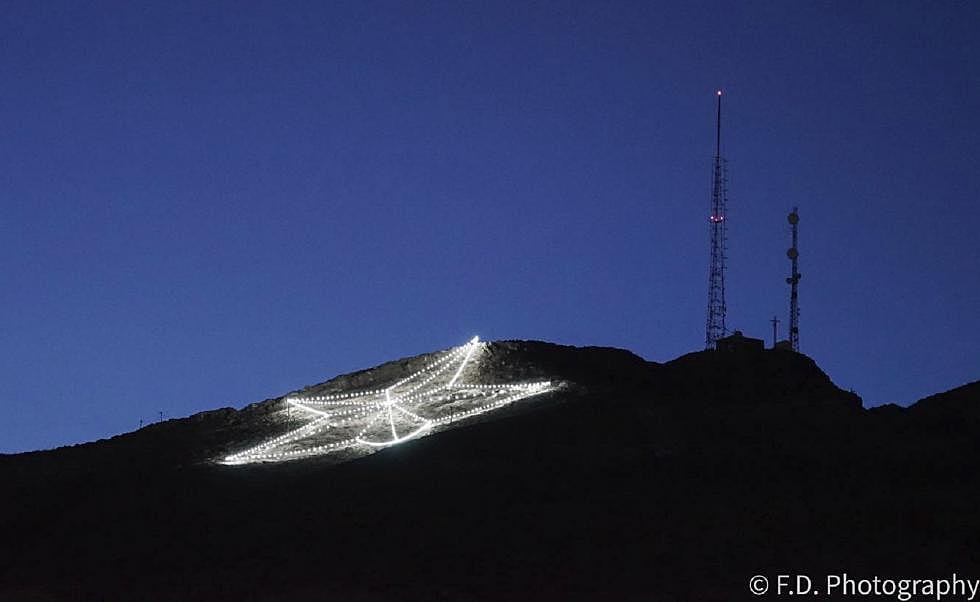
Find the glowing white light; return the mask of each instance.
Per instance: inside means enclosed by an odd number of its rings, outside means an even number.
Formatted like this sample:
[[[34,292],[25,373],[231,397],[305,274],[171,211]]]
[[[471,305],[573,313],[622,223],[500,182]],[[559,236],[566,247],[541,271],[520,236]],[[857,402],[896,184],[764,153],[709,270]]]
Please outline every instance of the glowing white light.
[[[519,400],[542,394],[556,388],[550,381],[529,383],[495,384],[460,383],[467,368],[479,363],[478,356],[485,346],[475,337],[466,344],[446,352],[444,356],[382,389],[304,397],[292,396],[285,398],[286,404],[312,416],[311,421],[297,428],[224,458],[222,463],[237,464],[265,461],[278,461],[329,453],[362,445],[368,448],[379,448],[397,444],[421,436],[431,429],[492,411]],[[355,435],[344,437],[352,429],[359,429]],[[455,367],[448,381],[446,374]]]
[[[468,363],[478,343],[478,338],[474,337],[468,345],[470,348],[461,364],[451,380],[445,388],[452,388],[460,376],[467,363]]]

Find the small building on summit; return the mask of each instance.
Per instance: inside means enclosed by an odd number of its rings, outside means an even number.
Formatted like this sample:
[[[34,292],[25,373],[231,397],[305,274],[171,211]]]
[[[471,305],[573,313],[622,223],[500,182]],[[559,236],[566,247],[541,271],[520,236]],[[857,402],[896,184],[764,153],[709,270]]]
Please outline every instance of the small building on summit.
[[[731,335],[726,337],[719,338],[716,343],[716,348],[719,352],[730,353],[757,352],[763,351],[764,347],[764,341],[760,339],[745,337],[741,331],[737,330]]]

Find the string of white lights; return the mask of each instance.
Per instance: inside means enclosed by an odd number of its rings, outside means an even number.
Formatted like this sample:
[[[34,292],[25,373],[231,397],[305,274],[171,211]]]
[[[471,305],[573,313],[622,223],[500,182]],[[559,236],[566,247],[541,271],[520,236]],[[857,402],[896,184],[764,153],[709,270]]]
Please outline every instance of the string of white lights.
[[[478,337],[474,337],[467,345],[450,351],[444,358],[434,363],[428,365],[391,385],[387,390],[392,390],[412,380],[426,371],[440,367],[450,362],[464,352],[467,346],[478,343]]]
[[[332,395],[321,395],[304,398],[291,398],[306,403],[329,404],[335,403],[339,404],[356,403],[352,400],[363,397],[368,397],[382,394],[386,391],[389,391],[411,380],[421,374],[427,371],[440,366],[451,361],[465,350],[465,347],[454,349],[439,361],[425,365],[422,369],[415,372],[384,389],[380,389]],[[476,337],[470,343],[478,341]]]
[[[446,363],[426,379],[416,386],[406,391],[404,395],[397,397],[400,400],[424,387],[452,366],[449,360],[457,358],[461,354],[461,350],[455,350],[443,361]],[[478,344],[478,338],[474,337],[467,345],[460,349],[468,348],[466,358],[460,368],[465,364],[472,352]],[[399,384],[405,384],[415,376],[419,375],[423,371],[420,371],[406,379],[404,379]],[[389,388],[389,390],[393,390],[398,384]]]
[[[330,443],[281,452],[265,453],[258,453],[252,454],[246,457],[234,459],[230,456],[222,462],[226,464],[241,464],[259,461],[270,461],[286,459],[292,459],[308,455],[315,455],[348,447],[358,443],[354,438],[350,438]]]
[[[533,386],[524,388],[525,390],[520,393],[507,397],[503,399],[461,412],[454,412],[435,421],[434,424],[444,424],[485,413],[523,399],[542,394],[552,389],[550,381],[538,383]]]
[[[321,417],[316,419],[312,422],[236,454],[232,454],[226,457],[226,461],[235,462],[257,454],[261,454],[267,450],[276,447],[288,444],[308,436],[323,428],[329,428],[326,417]]]

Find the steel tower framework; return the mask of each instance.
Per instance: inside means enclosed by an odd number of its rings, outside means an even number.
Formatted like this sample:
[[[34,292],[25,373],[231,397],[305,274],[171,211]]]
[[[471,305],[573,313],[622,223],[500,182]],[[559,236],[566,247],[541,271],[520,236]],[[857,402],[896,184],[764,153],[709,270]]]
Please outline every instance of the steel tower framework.
[[[708,300],[705,344],[706,348],[713,348],[718,339],[726,335],[725,265],[727,236],[726,231],[727,199],[727,161],[720,156],[721,111],[722,91],[718,90],[717,95],[716,138],[716,151],[713,162],[713,178],[711,198],[711,212],[709,217],[710,239],[710,262]]]
[[[789,332],[791,347],[794,351],[799,351],[799,317],[798,294],[798,285],[801,278],[798,268],[798,225],[799,219],[798,208],[794,207],[792,211],[787,217],[788,221],[791,226],[792,242],[791,248],[787,250],[787,255],[791,261],[791,276],[785,280],[791,287],[790,301]]]

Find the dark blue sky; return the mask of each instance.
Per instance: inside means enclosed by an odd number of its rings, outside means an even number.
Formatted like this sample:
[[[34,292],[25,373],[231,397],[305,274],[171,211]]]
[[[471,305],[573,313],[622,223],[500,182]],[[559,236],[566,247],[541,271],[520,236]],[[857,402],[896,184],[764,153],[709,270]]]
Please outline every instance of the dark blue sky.
[[[0,451],[17,451],[77,442],[134,429],[140,420],[251,402],[397,357],[460,344],[470,337],[542,339],[566,344],[618,346],[661,362],[704,346],[710,168],[715,88],[726,90],[724,149],[731,164],[729,326],[769,339],[771,315],[788,313],[787,210],[801,206],[801,345],[842,387],[855,389],[868,404],[903,403],[980,378],[978,269],[980,96],[980,6],[976,3],[565,3],[167,2],[5,2],[0,9],[0,333],[2,337]]]

